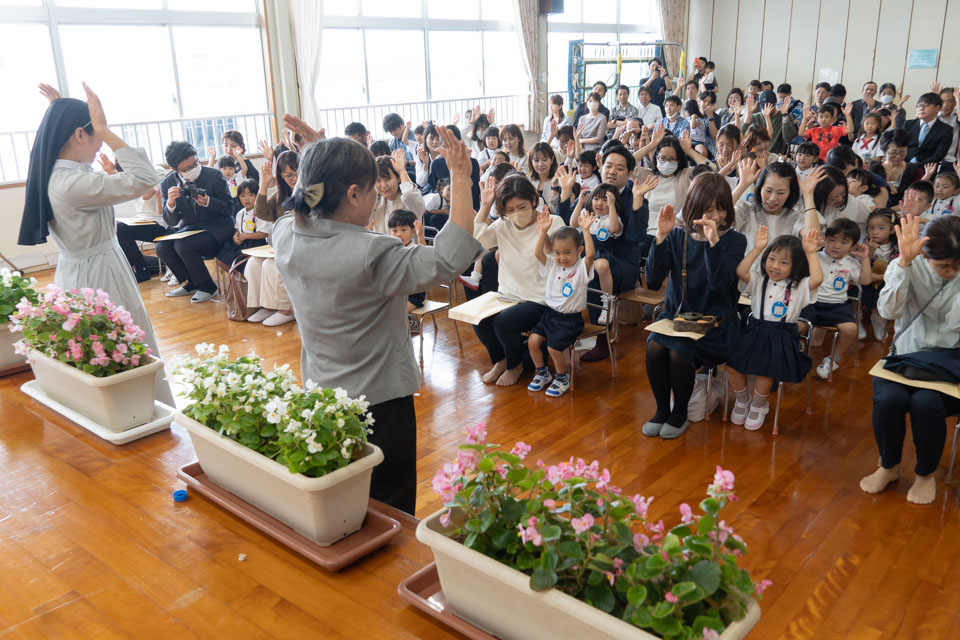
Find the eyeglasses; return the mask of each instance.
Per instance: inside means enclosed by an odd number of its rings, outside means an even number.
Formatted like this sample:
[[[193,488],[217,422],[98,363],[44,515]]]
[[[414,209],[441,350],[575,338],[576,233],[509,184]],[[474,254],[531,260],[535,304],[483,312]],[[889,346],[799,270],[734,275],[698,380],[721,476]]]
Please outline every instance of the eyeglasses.
[[[298,176],[297,177],[297,173],[293,172],[284,172],[281,177],[285,180],[289,181],[290,180],[296,180]]]
[[[673,162],[678,161],[678,157],[665,157],[661,155],[657,155],[657,160],[663,162]]]
[[[192,163],[185,167],[179,165],[178,170],[183,173],[184,173],[193,169],[199,166],[199,160],[197,157]]]

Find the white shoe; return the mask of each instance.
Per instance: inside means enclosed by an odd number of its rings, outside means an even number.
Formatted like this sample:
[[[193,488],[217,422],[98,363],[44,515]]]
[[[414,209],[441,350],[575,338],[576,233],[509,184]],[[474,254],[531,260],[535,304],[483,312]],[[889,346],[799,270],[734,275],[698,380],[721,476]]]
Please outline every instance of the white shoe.
[[[275,313],[272,311],[267,309],[261,308],[248,318],[247,319],[248,322],[258,323],[262,322],[273,315]]]
[[[730,420],[732,424],[739,425],[743,425],[745,422],[750,409],[750,396],[745,394],[746,400],[742,402],[738,399],[735,399],[735,403],[732,411],[730,415]]]
[[[831,369],[831,359],[828,355],[817,367],[816,372],[821,379],[827,380],[832,372],[837,370],[839,368],[839,364],[834,361]]]
[[[216,291],[210,293],[197,290],[194,294],[190,302],[197,303],[204,302],[209,300],[215,296]]]
[[[881,316],[875,308],[871,314],[870,319],[875,339],[879,342],[882,342],[885,338],[887,325],[887,321]]]
[[[192,292],[188,291],[183,287],[179,285],[179,287],[167,292],[164,296],[173,298],[176,297],[182,297],[192,295]]]
[[[749,408],[749,412],[744,423],[745,429],[753,431],[761,428],[764,422],[765,417],[770,409],[769,404],[767,401],[763,407],[756,407],[751,404]]]
[[[270,317],[263,321],[263,326],[279,326],[292,321],[296,319],[292,313],[288,315],[280,312],[276,312],[270,316]]]
[[[163,282],[168,282],[169,278],[172,277],[172,273],[168,270],[161,276],[160,281]]]
[[[858,324],[858,340],[865,340],[866,338],[866,332],[865,328],[862,324]]]
[[[169,278],[166,282],[168,286],[172,287],[176,287],[182,285],[172,273]]]

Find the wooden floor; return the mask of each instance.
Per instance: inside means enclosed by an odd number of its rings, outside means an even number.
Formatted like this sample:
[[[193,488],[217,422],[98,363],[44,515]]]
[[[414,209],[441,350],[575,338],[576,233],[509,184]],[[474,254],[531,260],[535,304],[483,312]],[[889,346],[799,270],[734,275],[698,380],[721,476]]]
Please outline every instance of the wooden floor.
[[[763,615],[751,638],[960,638],[960,512],[957,488],[939,481],[937,502],[923,508],[906,503],[907,477],[877,497],[862,493],[856,483],[877,464],[870,424],[871,394],[867,370],[885,352],[881,344],[865,341],[859,370],[849,357],[831,385],[814,378],[814,415],[802,413],[802,386],[788,386],[780,434],[750,432],[715,419],[692,425],[685,436],[673,441],[643,438],[639,427],[654,411],[643,364],[644,334],[632,326],[622,327],[618,378],[611,378],[609,362],[582,365],[576,375],[576,390],[556,400],[527,392],[524,384],[505,389],[483,385],[479,375],[489,364],[469,325],[460,325],[465,351],[458,352],[451,322],[442,318],[438,340],[427,322],[425,382],[416,400],[419,429],[419,517],[441,506],[429,487],[434,470],[453,456],[466,426],[486,421],[491,442],[532,444],[531,460],[557,461],[574,456],[600,460],[626,492],[655,496],[651,516],[677,522],[680,502],[698,503],[717,463],[735,472],[740,501],[729,506],[724,516],[751,547],[743,562],[755,578],[774,581],[762,601]],[[184,486],[174,477],[177,468],[195,459],[188,435],[180,426],[119,448],[100,440],[17,391],[29,373],[0,380],[0,638],[439,638],[458,637],[398,599],[396,584],[432,559],[429,551],[414,539],[412,518],[391,546],[338,573],[327,572],[274,543],[199,496],[175,505],[170,493]],[[140,285],[168,366],[200,341],[228,344],[236,355],[255,351],[269,362],[298,364],[300,345],[296,324],[275,328],[227,321],[222,304],[163,298],[166,286],[155,280]],[[913,452],[908,442],[903,468],[912,478]],[[939,476],[945,475],[951,434]]]

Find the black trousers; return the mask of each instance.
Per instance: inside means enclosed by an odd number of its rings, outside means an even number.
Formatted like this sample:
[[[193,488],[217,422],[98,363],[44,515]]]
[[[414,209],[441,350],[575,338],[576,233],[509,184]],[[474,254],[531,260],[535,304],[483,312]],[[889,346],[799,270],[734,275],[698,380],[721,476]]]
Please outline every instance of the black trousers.
[[[960,400],[936,391],[911,387],[879,378],[873,378],[873,428],[883,467],[889,469],[900,463],[906,432],[906,414],[909,413],[917,459],[915,473],[920,476],[926,476],[936,471],[943,451],[946,435],[946,417],[960,413]]]
[[[142,269],[147,267],[143,255],[139,249],[137,241],[152,242],[155,238],[168,234],[168,229],[156,223],[152,224],[128,225],[117,221],[116,226],[118,242],[130,265],[135,269]]]
[[[177,279],[188,292],[198,290],[208,293],[215,293],[217,288],[204,263],[204,256],[212,257],[216,255],[221,246],[210,232],[204,232],[189,237],[176,240],[167,240],[157,243],[156,253],[167,267],[171,270]]]
[[[529,353],[525,345],[526,340],[522,333],[531,330],[539,321],[547,307],[535,302],[525,301],[483,320],[474,327],[476,335],[487,350],[492,364],[494,364],[506,358],[506,368],[511,369],[526,361],[532,363],[529,358]]]
[[[368,436],[368,440],[382,449],[384,456],[384,461],[373,469],[371,485],[371,497],[413,515],[416,507],[417,464],[416,439],[416,418],[413,395],[382,402],[368,407],[375,420],[372,428],[374,433]]]

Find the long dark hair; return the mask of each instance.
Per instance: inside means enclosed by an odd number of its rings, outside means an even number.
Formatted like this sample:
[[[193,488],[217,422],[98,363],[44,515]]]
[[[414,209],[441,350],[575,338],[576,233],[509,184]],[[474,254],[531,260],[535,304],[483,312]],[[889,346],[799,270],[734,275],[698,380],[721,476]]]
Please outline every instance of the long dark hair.
[[[503,145],[503,135],[509,135],[518,139],[518,155],[522,157],[526,154],[524,146],[524,140],[522,132],[518,125],[514,124],[507,124],[500,131],[500,137],[501,149]]]
[[[805,278],[810,276],[809,265],[800,238],[792,235],[781,235],[768,244],[761,257],[761,271],[765,279],[769,277],[766,271],[765,265],[769,255],[774,251],[787,250],[791,260],[791,271],[787,278],[787,286],[792,289]]]
[[[339,208],[350,186],[355,185],[364,190],[372,189],[378,177],[378,167],[371,153],[364,145],[347,138],[330,138],[311,143],[302,152],[298,182],[291,197],[283,202],[284,209],[293,210],[301,223],[310,217],[326,217],[335,213]],[[311,207],[306,201],[306,190],[314,184],[324,184],[323,196],[315,206]],[[282,179],[278,179],[278,187],[283,184]]]
[[[732,227],[735,220],[735,213],[730,186],[726,179],[717,173],[703,173],[692,180],[686,194],[681,211],[685,229],[689,231],[700,231],[693,221],[701,218],[706,210],[712,205],[726,213],[725,220],[718,224],[718,230],[723,231]]]
[[[756,182],[755,193],[759,195],[755,199],[755,206],[762,207],[761,199],[759,196],[768,176],[773,175],[787,179],[789,183],[789,194],[783,206],[783,210],[790,210],[795,206],[800,197],[800,191],[799,182],[795,169],[787,163],[779,162],[775,162],[767,165],[760,174]]]
[[[489,121],[486,115],[480,114],[476,119],[472,127],[470,139],[475,142],[482,142],[486,132],[490,125]]]
[[[944,215],[935,219],[926,225],[923,234],[929,239],[923,247],[923,253],[928,259],[939,260],[949,260],[960,261],[960,217],[949,215]]]
[[[277,184],[277,202],[283,203],[291,196],[293,190],[281,176],[288,169],[295,171],[299,171],[299,157],[296,151],[285,151],[278,156],[275,168],[275,176]]]
[[[534,156],[538,154],[549,158],[551,163],[548,172],[548,178],[552,180],[558,169],[558,164],[556,156],[551,146],[545,142],[537,142],[530,150],[527,157],[526,169],[528,174],[531,179],[540,179],[533,167],[533,162]]]
[[[839,209],[846,209],[848,198],[848,190],[846,178],[842,171],[833,166],[827,165],[822,167],[825,175],[824,179],[815,186],[813,195],[814,205],[818,212],[824,214],[827,206],[830,193],[838,186],[842,187],[844,191],[844,197],[843,202]]]

